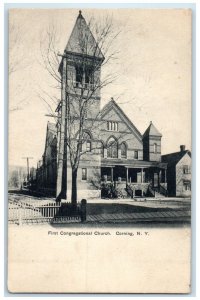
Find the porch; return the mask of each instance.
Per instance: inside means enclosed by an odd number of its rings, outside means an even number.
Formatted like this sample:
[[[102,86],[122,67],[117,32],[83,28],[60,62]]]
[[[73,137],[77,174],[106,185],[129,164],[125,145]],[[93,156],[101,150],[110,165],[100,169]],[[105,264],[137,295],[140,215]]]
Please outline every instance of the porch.
[[[157,162],[146,162],[146,166],[144,161],[134,161],[128,165],[126,160],[126,164],[122,165],[121,161],[119,166],[119,164],[115,164],[111,161],[112,162],[107,162],[107,166],[102,165],[101,170],[101,179],[103,183],[113,184],[117,188],[122,190],[126,190],[127,194],[133,198],[134,197],[152,196],[154,197],[159,194],[165,195],[166,197],[167,193],[166,164],[161,163]]]

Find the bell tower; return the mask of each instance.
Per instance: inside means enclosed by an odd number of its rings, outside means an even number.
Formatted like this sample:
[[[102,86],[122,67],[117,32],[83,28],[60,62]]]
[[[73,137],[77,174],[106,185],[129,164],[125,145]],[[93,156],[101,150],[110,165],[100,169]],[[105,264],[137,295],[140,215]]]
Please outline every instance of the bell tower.
[[[99,114],[100,110],[100,101],[101,83],[100,79],[101,71],[101,66],[104,60],[104,57],[90,29],[83,16],[80,10],[75,24],[67,44],[64,50],[59,68],[59,72],[61,76],[61,104],[59,108],[58,114],[60,114],[60,122],[58,148],[58,159],[57,182],[57,198],[60,193],[63,199],[63,190],[66,195],[67,184],[65,187],[67,180],[67,159],[69,159],[67,152],[67,134],[69,126],[67,123],[69,119],[68,117],[76,119],[73,126],[74,134],[72,138],[76,138],[75,132],[79,130],[80,120],[84,120],[85,129],[90,129],[95,120]],[[96,131],[92,132],[91,136],[95,139],[97,139],[97,134],[98,126],[94,126]]]
[[[79,14],[67,44],[64,50],[64,55],[63,55],[59,69],[62,78],[62,82],[66,81],[65,82],[67,93],[71,101],[73,101],[75,106],[76,99],[78,101],[81,97],[89,100],[91,109],[89,109],[88,113],[90,117],[94,117],[100,110],[100,85],[101,65],[104,59],[104,57],[92,33],[83,16],[81,11],[79,11]],[[66,58],[66,75],[64,69],[64,58]]]

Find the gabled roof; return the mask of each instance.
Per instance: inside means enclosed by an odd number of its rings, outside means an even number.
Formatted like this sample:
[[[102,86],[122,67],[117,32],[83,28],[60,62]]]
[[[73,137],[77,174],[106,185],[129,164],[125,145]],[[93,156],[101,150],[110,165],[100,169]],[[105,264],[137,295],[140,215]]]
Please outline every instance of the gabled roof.
[[[191,158],[191,152],[188,150],[183,150],[185,151],[181,151],[168,154],[164,155],[161,156],[161,161],[165,163],[168,163],[169,166],[173,166],[173,165],[175,166],[182,158],[185,154],[188,154]]]
[[[142,143],[142,136],[138,129],[135,126],[115,101],[112,97],[111,99],[102,109],[100,115],[102,120],[103,118],[106,114],[108,112],[112,109],[114,109],[126,124],[134,135],[136,136],[138,140]]]
[[[47,141],[49,145],[51,143],[52,143],[54,139],[56,136],[57,131],[56,126],[56,124],[54,123],[50,123],[48,120],[47,127],[46,136],[45,145],[44,154],[45,154],[47,146]]]
[[[90,29],[82,15],[81,11],[79,11],[79,14],[67,44],[65,50],[65,52],[71,52],[79,54],[82,54],[103,59],[104,59],[104,57],[93,35],[90,30]]]
[[[147,136],[157,136],[162,137],[162,135],[157,129],[152,122],[151,120],[150,124],[146,130],[143,135],[143,138]]]

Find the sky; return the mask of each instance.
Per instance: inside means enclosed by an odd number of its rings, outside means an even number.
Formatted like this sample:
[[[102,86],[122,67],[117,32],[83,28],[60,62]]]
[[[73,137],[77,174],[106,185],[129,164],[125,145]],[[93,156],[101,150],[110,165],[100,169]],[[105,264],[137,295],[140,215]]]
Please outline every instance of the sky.
[[[151,121],[162,134],[162,154],[179,151],[179,145],[184,144],[187,149],[191,149],[191,15],[189,10],[171,9],[127,9],[93,10],[83,9],[82,14],[86,18],[91,15],[98,21],[108,15],[113,18],[113,24],[116,31],[120,31],[119,37],[114,40],[112,47],[118,51],[117,58],[112,64],[102,69],[102,77],[111,70],[117,75],[116,81],[101,91],[101,106],[105,105],[112,96],[141,133],[143,134]],[[55,121],[51,118],[44,115],[49,113],[47,105],[39,97],[44,91],[59,97],[59,91],[52,87],[54,83],[42,64],[40,46],[47,28],[53,23],[57,31],[57,37],[56,46],[58,51],[62,53],[66,45],[78,15],[78,9],[50,10],[46,9],[10,10],[9,19],[9,63],[11,67],[16,66],[15,71],[10,74],[9,79],[9,164],[25,166],[26,162],[22,157],[31,156],[30,166],[34,166],[41,157],[44,151],[47,121]]]

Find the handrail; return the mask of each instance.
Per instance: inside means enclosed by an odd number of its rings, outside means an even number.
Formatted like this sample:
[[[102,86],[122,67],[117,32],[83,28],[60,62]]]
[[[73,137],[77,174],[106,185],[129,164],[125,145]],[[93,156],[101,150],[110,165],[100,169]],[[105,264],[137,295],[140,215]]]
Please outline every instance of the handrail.
[[[126,186],[127,193],[131,196],[132,199],[133,197],[133,190],[131,186],[127,183]]]
[[[160,193],[165,195],[166,197],[167,195],[167,190],[164,186],[160,185],[159,190]]]

